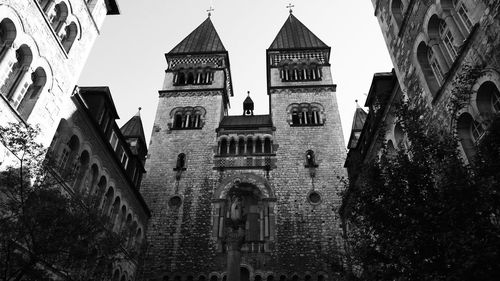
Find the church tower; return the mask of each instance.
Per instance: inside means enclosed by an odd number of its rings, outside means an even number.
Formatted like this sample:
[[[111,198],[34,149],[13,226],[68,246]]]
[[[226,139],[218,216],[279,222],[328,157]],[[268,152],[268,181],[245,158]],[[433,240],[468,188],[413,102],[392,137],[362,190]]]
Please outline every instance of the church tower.
[[[204,263],[212,258],[214,250],[210,239],[211,225],[211,194],[215,184],[212,162],[216,143],[215,132],[220,120],[227,112],[232,89],[228,55],[209,17],[205,21],[169,52],[165,55],[168,65],[162,90],[159,91],[159,101],[146,164],[147,173],[141,191],[153,213],[148,234],[148,247],[143,271],[145,280],[170,280],[161,278],[171,276],[173,281],[174,274],[205,271]]]
[[[249,93],[243,104],[241,114],[229,116],[227,110],[232,92],[228,56],[209,18],[166,55],[168,67],[153,130],[142,191],[153,213],[148,230],[148,247],[141,276],[142,280],[168,281],[201,280],[219,281],[290,280],[336,280],[342,269],[340,254],[343,250],[340,222],[336,216],[340,201],[339,195],[342,185],[338,177],[345,176],[343,167],[345,150],[329,62],[330,49],[291,14],[267,51],[268,92],[270,100],[270,114],[254,115],[254,103]]]
[[[276,213],[276,246],[278,266],[285,269],[287,273],[297,272],[301,280],[307,280],[308,271],[314,280],[326,279],[335,280],[342,268],[343,261],[339,258],[344,249],[340,221],[337,214],[341,199],[339,194],[343,187],[338,177],[346,176],[343,166],[345,155],[345,148],[336,96],[336,85],[333,83],[329,61],[331,48],[324,43],[293,15],[292,11],[266,53],[269,103],[273,122],[275,128],[274,141],[278,146],[276,152],[277,169],[271,174],[277,198]]]

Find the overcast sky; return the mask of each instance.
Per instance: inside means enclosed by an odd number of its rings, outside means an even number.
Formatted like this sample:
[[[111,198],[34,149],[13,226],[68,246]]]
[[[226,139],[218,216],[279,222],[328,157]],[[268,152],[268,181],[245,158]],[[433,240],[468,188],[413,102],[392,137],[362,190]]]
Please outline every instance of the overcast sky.
[[[229,55],[235,96],[230,100],[231,106],[230,115],[242,114],[242,102],[249,90],[256,107],[255,114],[268,114],[268,97],[266,91],[265,51],[270,45],[288,16],[288,1],[278,0],[117,0],[120,7],[121,15],[108,17],[87,62],[79,82],[79,86],[109,86],[120,117],[117,124],[122,125],[142,107],[141,113],[147,140],[149,141],[157,106],[158,92],[161,88],[167,66],[164,56],[169,51],[206,19],[208,8],[212,5],[214,9],[211,19]],[[392,65],[370,0],[294,0],[293,14],[324,42],[332,48],[331,61],[333,80],[337,85],[337,96],[346,145],[351,130],[356,98],[363,106],[374,73],[391,71]]]

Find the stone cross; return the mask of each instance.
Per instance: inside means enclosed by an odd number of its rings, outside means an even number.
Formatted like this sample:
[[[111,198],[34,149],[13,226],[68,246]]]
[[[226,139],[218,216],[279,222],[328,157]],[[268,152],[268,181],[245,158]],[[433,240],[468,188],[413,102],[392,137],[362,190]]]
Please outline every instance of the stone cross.
[[[294,7],[294,4],[293,6],[290,2],[288,6],[286,6],[287,10],[288,8],[291,14],[293,12],[292,8]]]
[[[212,16],[211,15],[211,12],[215,11],[214,10],[214,9],[211,5],[210,7],[207,11],[208,13],[208,17]]]

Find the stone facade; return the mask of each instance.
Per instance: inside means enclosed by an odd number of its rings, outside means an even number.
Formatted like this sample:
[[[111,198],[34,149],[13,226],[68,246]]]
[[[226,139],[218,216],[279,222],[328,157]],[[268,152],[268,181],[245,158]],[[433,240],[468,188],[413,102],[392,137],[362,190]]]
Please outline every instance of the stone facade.
[[[389,0],[372,0],[395,70],[403,95],[409,99],[412,104],[421,106],[427,109],[425,118],[448,133],[457,133],[461,140],[461,147],[467,160],[474,156],[474,147],[487,130],[492,119],[500,110],[497,105],[500,98],[500,54],[498,47],[500,43],[499,30],[500,5],[498,1],[479,0],[437,1]],[[457,98],[466,100],[458,108],[453,101]],[[394,130],[389,137],[394,139]]]
[[[76,0],[0,0],[0,124],[4,125],[8,122],[23,122],[39,125],[41,129],[41,140],[45,145],[49,144],[61,117],[64,104],[69,98],[74,88],[91,49],[99,33],[106,14],[118,14],[118,9],[114,0],[94,0],[90,1]],[[4,148],[0,146],[0,163],[2,159]]]
[[[117,115],[108,88],[104,87],[83,88],[78,87],[64,106],[63,115],[59,123],[49,151],[55,158],[57,165],[56,175],[60,176],[63,188],[70,194],[83,192],[84,193],[97,194],[101,201],[100,206],[103,212],[109,215],[111,223],[108,227],[113,231],[118,232],[127,231],[127,243],[123,247],[123,255],[117,263],[113,265],[113,280],[135,280],[136,273],[150,215],[150,211],[139,192],[144,166],[145,153],[134,153],[142,150],[138,146],[146,147],[144,142],[131,146],[128,140],[129,136],[125,135],[115,122]],[[65,180],[70,172],[75,175],[69,180]],[[122,160],[125,153],[127,161]],[[112,141],[113,134],[117,137]],[[139,149],[134,150],[134,146]]]
[[[341,257],[344,248],[338,210],[343,185],[340,178],[344,177],[345,148],[336,98],[328,61],[331,50],[312,34],[317,40],[309,43],[322,46],[308,46],[302,51],[270,48],[268,52],[268,83],[270,106],[270,115],[253,115],[253,103],[249,97],[245,102],[242,116],[227,116],[227,106],[232,92],[228,54],[222,47],[216,50],[199,49],[204,40],[198,31],[216,32],[205,22],[167,55],[169,65],[161,92],[146,165],[147,174],[141,191],[153,213],[148,229],[148,248],[143,268],[139,276],[140,280],[227,280],[228,256],[238,241],[241,252],[240,280],[335,280],[340,277],[343,265]],[[311,67],[299,74],[290,69],[285,79],[283,65],[285,61],[295,62],[302,57]],[[294,29],[298,21],[292,14],[284,27]],[[234,240],[237,229],[246,235],[243,241]],[[207,72],[213,72],[211,82],[203,84]],[[209,66],[198,62],[212,62],[222,58],[222,62]],[[242,204],[242,217],[238,216],[238,204]],[[223,45],[218,40],[205,46]],[[185,45],[189,41],[193,46]]]

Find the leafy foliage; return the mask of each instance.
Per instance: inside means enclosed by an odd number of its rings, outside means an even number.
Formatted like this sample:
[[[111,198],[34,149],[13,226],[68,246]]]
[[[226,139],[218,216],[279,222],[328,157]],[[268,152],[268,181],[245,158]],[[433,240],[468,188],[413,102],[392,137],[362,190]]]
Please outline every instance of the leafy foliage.
[[[500,214],[499,182],[500,178],[500,153],[499,149],[500,131],[499,120],[494,124],[479,148],[478,159],[473,165],[467,165],[460,156],[456,139],[424,122],[423,111],[404,104],[398,109],[398,119],[406,134],[409,144],[407,151],[401,146],[397,153],[383,148],[381,157],[366,165],[356,181],[351,181],[343,197],[344,218],[347,223],[350,249],[355,269],[359,269],[362,280],[500,280],[500,252],[500,226],[497,219]]]
[[[41,145],[35,141],[39,130],[20,124],[11,124],[7,127],[0,127],[0,140],[12,153],[12,165],[0,173],[0,280],[42,280],[56,276],[65,280],[109,280],[113,263],[123,257],[123,236],[109,230],[109,218],[100,211],[100,198],[98,194],[76,193],[64,188],[65,181],[59,177],[54,164]]]

